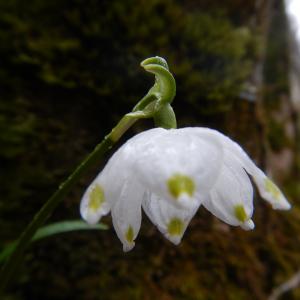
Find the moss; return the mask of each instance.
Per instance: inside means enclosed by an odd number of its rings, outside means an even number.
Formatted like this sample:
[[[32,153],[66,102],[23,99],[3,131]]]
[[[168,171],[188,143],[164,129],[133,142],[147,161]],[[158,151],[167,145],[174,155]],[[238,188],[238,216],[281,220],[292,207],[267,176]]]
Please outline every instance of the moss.
[[[269,124],[267,130],[267,135],[268,141],[272,150],[277,151],[279,151],[287,147],[291,148],[293,147],[293,143],[290,138],[286,135],[284,127],[282,123],[278,122],[273,119],[270,118],[268,121]]]
[[[15,238],[61,181],[110,129],[114,124],[145,92],[154,78],[144,76],[137,63],[149,55],[160,55],[166,58],[177,80],[178,92],[174,103],[180,125],[208,125],[228,133],[249,150],[260,161],[263,143],[260,124],[255,113],[256,105],[239,99],[239,94],[253,70],[253,65],[263,47],[258,29],[253,24],[253,19],[258,19],[251,1],[234,0],[214,1],[174,1],[170,0],[116,1],[47,1],[35,0],[31,2],[13,0],[0,2],[0,49],[1,59],[0,80],[1,84],[0,119],[1,238],[3,243]],[[58,299],[108,299],[184,299],[188,300],[243,299],[266,299],[272,288],[290,276],[300,264],[299,243],[300,222],[297,202],[292,212],[274,212],[260,201],[255,201],[255,231],[245,232],[220,222],[201,207],[188,228],[182,243],[177,247],[166,241],[145,217],[136,247],[132,252],[124,254],[114,231],[74,233],[43,241],[28,250],[20,278],[9,292],[12,298],[53,300]],[[78,202],[85,188],[105,161],[95,167],[66,198],[50,221],[78,217]],[[269,137],[273,148],[280,149],[289,142],[280,125],[271,123]],[[299,179],[290,177],[286,191],[291,199],[299,198]],[[267,73],[271,76],[274,70],[281,76],[279,64],[284,56],[274,51]],[[276,91],[286,91],[285,81],[280,79],[278,88],[272,89],[272,77],[269,97],[277,109],[279,103]],[[135,130],[144,128],[139,122]]]

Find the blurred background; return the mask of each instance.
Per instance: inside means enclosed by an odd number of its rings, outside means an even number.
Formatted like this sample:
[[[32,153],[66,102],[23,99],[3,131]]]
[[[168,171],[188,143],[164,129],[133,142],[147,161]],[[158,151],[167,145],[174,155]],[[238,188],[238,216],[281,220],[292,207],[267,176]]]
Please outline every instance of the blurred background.
[[[298,201],[300,194],[300,136],[300,55],[295,16],[287,15],[285,3],[281,0],[185,0],[51,0],[0,0],[0,242],[1,248],[17,238],[29,221],[58,185],[110,130],[124,113],[128,112],[153,84],[153,77],[143,71],[139,64],[145,58],[156,55],[166,58],[177,82],[177,94],[174,104],[179,126],[206,126],[218,129],[240,143],[255,160],[281,187],[293,205],[290,212],[273,211],[256,193],[254,220],[257,228],[250,232],[228,226],[215,218],[204,209],[200,209],[188,228],[182,243],[177,247],[166,241],[145,216],[135,249],[129,253],[123,253],[121,244],[113,230],[110,216],[102,220],[111,228],[107,231],[74,232],[49,238],[34,244],[27,252],[17,278],[3,299],[8,300],[90,300],[141,299],[228,300],[267,299],[274,289],[300,269],[300,214]],[[49,222],[79,218],[79,201],[85,188],[107,160],[108,156],[80,181],[55,212]],[[124,137],[123,141],[137,132],[153,126],[150,121],[141,121]],[[300,288],[287,292],[281,299],[300,299]],[[296,6],[287,11],[297,12]]]

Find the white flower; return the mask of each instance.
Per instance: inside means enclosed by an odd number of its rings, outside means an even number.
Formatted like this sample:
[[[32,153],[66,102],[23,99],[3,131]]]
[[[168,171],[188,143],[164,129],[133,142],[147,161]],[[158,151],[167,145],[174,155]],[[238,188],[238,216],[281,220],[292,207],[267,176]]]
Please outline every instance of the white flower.
[[[245,229],[254,229],[254,224],[251,219],[253,212],[253,189],[248,174],[252,177],[257,186],[262,197],[276,209],[289,209],[290,205],[276,185],[257,167],[240,146],[227,137],[217,131],[206,128],[194,128],[168,129],[156,128],[141,133],[128,140],[111,158],[103,170],[86,190],[81,202],[80,211],[83,218],[89,223],[95,223],[111,211],[114,227],[125,251],[131,250],[140,228],[142,215],[141,207],[166,238],[176,244],[180,242],[187,226],[201,204],[218,218],[231,225],[240,226]]]

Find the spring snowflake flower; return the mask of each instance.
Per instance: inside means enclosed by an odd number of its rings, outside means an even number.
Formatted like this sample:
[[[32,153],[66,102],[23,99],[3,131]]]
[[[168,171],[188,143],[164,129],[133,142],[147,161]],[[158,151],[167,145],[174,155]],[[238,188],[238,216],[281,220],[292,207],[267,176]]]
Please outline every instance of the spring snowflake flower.
[[[82,198],[80,210],[83,219],[92,224],[98,222],[102,216],[107,214],[111,211],[114,228],[123,245],[123,250],[128,251],[132,249],[141,225],[142,214],[141,207],[163,235],[175,244],[179,244],[190,221],[197,211],[201,204],[214,215],[223,221],[234,226],[239,226],[247,230],[255,228],[251,219],[253,212],[253,189],[249,176],[254,180],[262,197],[271,204],[274,209],[289,209],[290,205],[276,185],[257,167],[240,146],[227,137],[217,131],[206,128],[193,128],[171,129],[155,128],[136,135],[125,143],[111,158],[105,167],[87,189]]]

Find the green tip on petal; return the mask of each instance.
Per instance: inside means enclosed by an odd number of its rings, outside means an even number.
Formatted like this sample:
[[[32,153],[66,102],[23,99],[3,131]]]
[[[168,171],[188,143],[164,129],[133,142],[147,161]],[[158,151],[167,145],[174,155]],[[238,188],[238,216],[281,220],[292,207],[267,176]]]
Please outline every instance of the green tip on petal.
[[[92,189],[89,196],[89,202],[88,207],[93,211],[97,211],[105,201],[104,191],[100,185],[96,184]]]
[[[265,187],[266,191],[270,193],[274,198],[275,200],[279,200],[281,196],[281,192],[277,186],[268,178],[266,178],[265,181]]]
[[[170,236],[172,236],[181,235],[183,231],[184,227],[184,225],[183,221],[179,218],[172,218],[168,224],[167,229],[168,232]]]
[[[192,197],[195,191],[195,184],[193,180],[193,179],[188,176],[180,174],[176,174],[169,178],[167,183],[170,194],[176,199],[178,199],[181,194],[186,194],[191,197]]]
[[[132,226],[129,226],[126,232],[125,237],[128,243],[133,243],[134,237],[134,232]]]
[[[236,205],[234,208],[234,212],[235,216],[239,221],[243,223],[249,219],[249,218],[246,213],[243,205]]]

